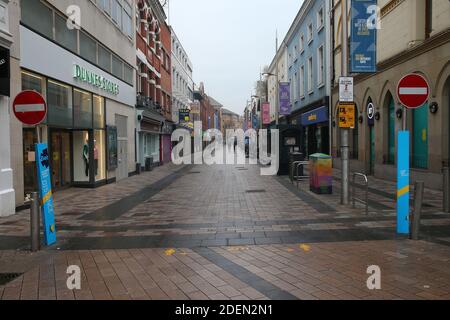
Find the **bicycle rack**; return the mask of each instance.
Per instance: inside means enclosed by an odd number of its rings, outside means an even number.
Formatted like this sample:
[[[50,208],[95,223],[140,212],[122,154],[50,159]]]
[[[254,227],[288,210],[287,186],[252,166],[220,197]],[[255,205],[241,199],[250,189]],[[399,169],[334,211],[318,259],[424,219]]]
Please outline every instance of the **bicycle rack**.
[[[352,195],[352,197],[353,208],[356,208],[356,200],[359,200],[357,201],[366,205],[366,215],[370,214],[369,213],[368,193],[369,189],[369,183],[367,175],[366,175],[362,173],[355,172],[357,173],[353,173]],[[366,190],[365,195],[365,201],[356,198],[356,177],[360,177],[364,178]]]
[[[303,179],[307,179],[310,177],[305,175],[301,176],[299,175],[299,171],[300,167],[305,167],[303,166],[309,165],[309,161],[297,161],[292,163],[293,169],[295,168],[295,176],[292,172],[292,183],[294,183],[294,179],[297,183],[297,190],[299,187],[299,181],[301,181]]]

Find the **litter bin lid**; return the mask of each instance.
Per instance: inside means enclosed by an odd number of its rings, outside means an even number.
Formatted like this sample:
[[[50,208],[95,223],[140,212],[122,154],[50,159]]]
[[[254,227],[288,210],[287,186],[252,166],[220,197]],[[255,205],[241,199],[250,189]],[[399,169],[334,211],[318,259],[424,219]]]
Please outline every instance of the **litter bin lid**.
[[[310,158],[328,159],[332,158],[331,156],[326,154],[320,153],[317,153],[310,155]]]

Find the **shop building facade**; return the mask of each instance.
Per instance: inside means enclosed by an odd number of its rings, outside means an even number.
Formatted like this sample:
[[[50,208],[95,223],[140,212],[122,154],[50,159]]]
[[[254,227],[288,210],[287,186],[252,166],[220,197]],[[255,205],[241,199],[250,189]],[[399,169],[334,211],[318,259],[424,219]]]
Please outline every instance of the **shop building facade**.
[[[16,91],[35,90],[46,99],[48,107],[47,117],[38,128],[42,141],[49,144],[53,190],[57,190],[71,186],[92,187],[125,179],[136,171],[135,146],[135,81],[134,8],[129,0],[115,1],[50,1],[20,0],[20,68],[16,70],[17,78]],[[12,115],[11,122],[15,124],[11,129],[13,152],[14,184],[16,192],[16,206],[26,203],[29,193],[37,189],[34,159],[34,145],[37,141],[36,129],[21,125]],[[67,8],[73,5],[78,6],[81,14],[81,27],[68,28]]]
[[[303,132],[304,150],[306,156],[319,152],[329,154],[330,150],[329,110],[330,84],[329,68],[330,54],[329,37],[330,25],[328,17],[329,7],[329,1],[323,0],[315,1],[307,0],[303,4],[288,33],[285,41],[287,45],[288,81],[290,82],[292,111],[289,117],[289,123],[301,126]]]
[[[193,92],[194,88],[193,75],[193,67],[189,57],[172,27],[171,29],[172,43],[171,47],[172,51],[171,58],[172,56],[172,121],[178,125],[180,122],[179,109],[185,110],[189,109],[193,101]]]
[[[170,29],[166,22],[167,17],[159,1],[138,0],[136,4],[136,34],[137,96],[136,102],[137,112],[137,130],[136,139],[137,151],[136,156],[139,167],[149,169],[149,161],[152,166],[159,165],[170,162],[172,145],[170,137],[173,130],[172,113],[171,37]]]
[[[397,1],[384,0],[377,2],[381,9],[381,28],[377,34],[377,74],[355,75],[356,126],[350,135],[351,170],[365,172],[386,180],[394,180],[396,176],[396,139],[398,131],[402,129],[404,113],[397,96],[397,84],[404,75],[417,72],[426,78],[430,86],[430,97],[428,102],[417,110],[407,112],[407,127],[411,134],[411,170],[412,180],[424,180],[427,187],[442,189],[442,167],[449,165],[450,151],[449,132],[450,114],[449,110],[450,72],[450,3],[446,1]],[[332,124],[333,128],[332,153],[335,158],[335,166],[340,167],[340,133],[337,126],[338,78],[341,62],[341,1],[333,1],[334,41],[333,51],[335,76],[332,100],[333,115]],[[370,120],[368,116],[369,103],[374,107],[374,120]]]

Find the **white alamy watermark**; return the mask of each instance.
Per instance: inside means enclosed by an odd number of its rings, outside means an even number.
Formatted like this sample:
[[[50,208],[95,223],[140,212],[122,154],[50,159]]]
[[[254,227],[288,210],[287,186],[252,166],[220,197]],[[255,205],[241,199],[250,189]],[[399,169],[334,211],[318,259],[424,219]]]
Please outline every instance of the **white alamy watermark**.
[[[80,30],[81,28],[81,10],[79,6],[75,5],[71,5],[67,7],[66,12],[68,18],[66,22],[66,25],[69,30],[76,30],[74,29]]]
[[[366,272],[370,275],[367,280],[366,283],[368,289],[371,290],[381,290],[381,268],[376,265],[372,265],[368,267]]]
[[[68,289],[71,290],[81,290],[81,270],[79,266],[75,265],[72,265],[67,268],[66,272],[69,276],[67,279],[66,284]]]
[[[254,129],[250,129],[245,132],[241,129],[227,129],[225,140],[221,131],[217,129],[209,129],[203,135],[202,126],[202,122],[194,122],[194,141],[192,150],[191,132],[186,129],[178,129],[173,132],[171,140],[177,143],[172,152],[172,162],[177,165],[190,164],[194,164],[198,165],[202,164],[211,165],[217,164],[238,165],[245,165],[248,157],[248,164],[261,164],[261,175],[277,175],[279,167],[279,129],[274,129],[270,131],[271,142],[270,154],[268,151],[268,130],[263,129],[258,132]],[[207,146],[203,149],[203,142],[207,142]]]

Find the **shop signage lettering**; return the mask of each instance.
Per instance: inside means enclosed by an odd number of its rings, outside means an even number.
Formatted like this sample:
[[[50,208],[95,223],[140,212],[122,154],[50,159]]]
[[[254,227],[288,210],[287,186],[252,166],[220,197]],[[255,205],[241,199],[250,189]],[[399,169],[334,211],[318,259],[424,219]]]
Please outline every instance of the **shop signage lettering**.
[[[76,64],[74,66],[74,75],[73,73],[74,78],[78,80],[89,84],[99,88],[105,91],[114,95],[119,95],[119,85],[109,80],[104,77],[86,69]]]
[[[10,54],[8,49],[0,47],[0,95],[6,96],[10,96],[10,73],[9,58],[9,54]]]
[[[329,118],[328,113],[328,108],[327,106],[323,106],[321,107],[316,109],[312,111],[306,113],[302,115],[300,121],[303,126],[313,125],[314,124],[318,123],[327,122]]]

